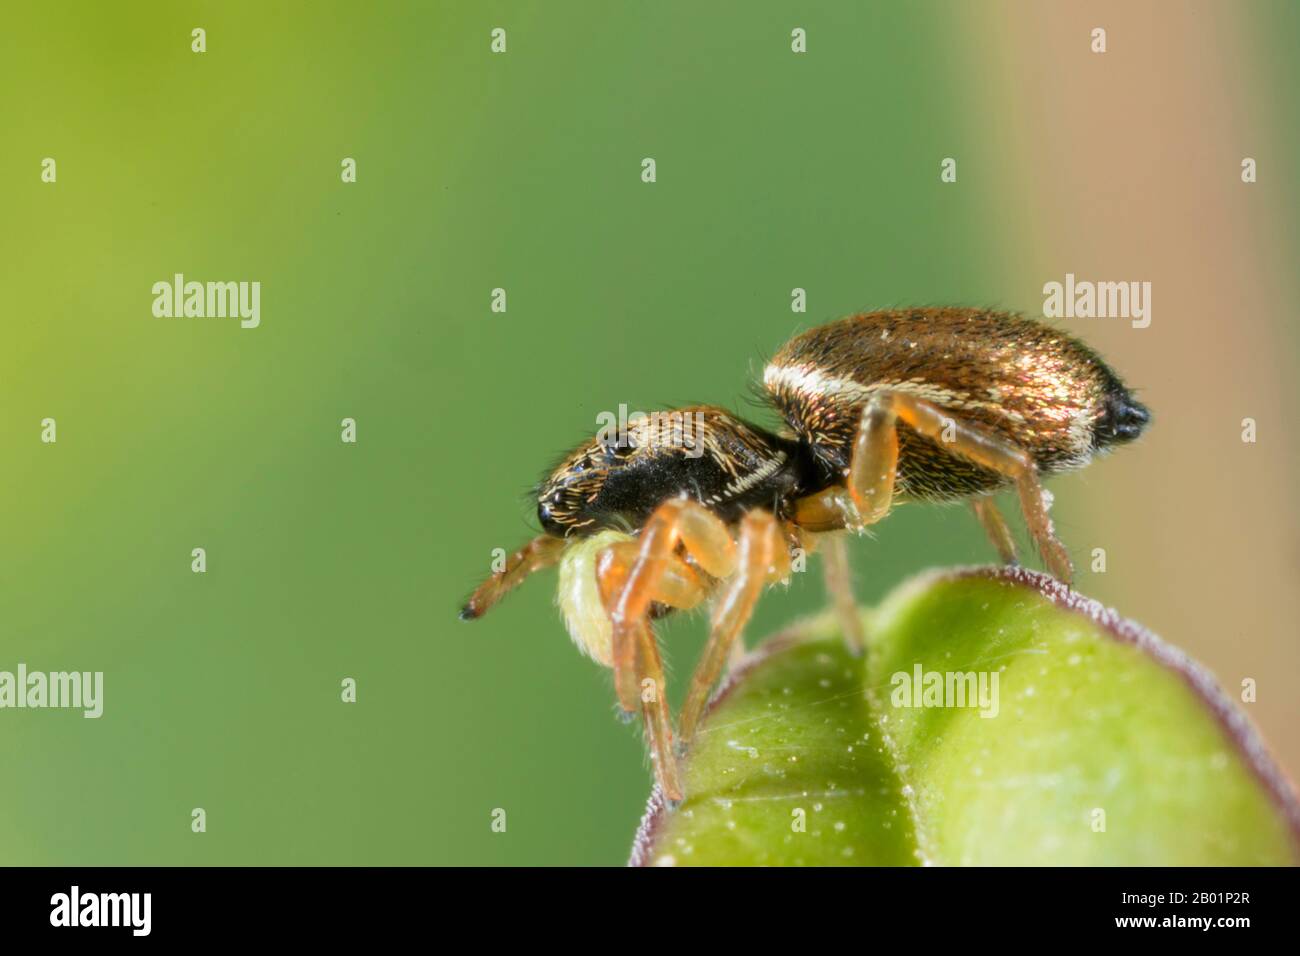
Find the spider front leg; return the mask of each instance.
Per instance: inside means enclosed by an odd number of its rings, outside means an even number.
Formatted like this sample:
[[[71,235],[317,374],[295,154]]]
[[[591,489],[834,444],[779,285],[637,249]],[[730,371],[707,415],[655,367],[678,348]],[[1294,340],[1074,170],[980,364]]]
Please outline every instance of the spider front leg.
[[[543,534],[535,538],[519,549],[508,559],[502,571],[496,572],[477,588],[460,611],[460,619],[465,621],[477,619],[533,573],[558,563],[566,545],[564,539]]]
[[[656,578],[645,585],[651,602],[682,610],[693,608],[707,596],[709,584],[675,551],[660,565]],[[596,571],[601,599],[612,622],[615,607],[641,557],[643,540],[629,540],[604,549],[597,560]],[[636,666],[636,652],[640,638],[634,621],[633,626],[619,635],[611,634],[610,666],[614,671],[620,706],[628,719],[632,718],[638,706],[639,683]],[[623,640],[630,633],[631,640],[615,646],[616,637]]]
[[[668,800],[681,800],[681,788],[675,756],[664,674],[653,628],[646,615],[633,626],[631,680],[625,670],[622,682],[615,664],[616,684],[635,686],[638,700],[619,703],[621,707],[639,704],[643,717],[646,741],[655,765],[656,776]],[[663,565],[658,578],[650,589],[651,601],[679,609],[691,609],[706,597],[710,585],[680,555],[673,553]],[[597,577],[602,600],[610,614],[640,557],[640,541],[628,541],[605,548],[597,562]],[[630,718],[635,711],[625,708],[622,712]]]
[[[679,542],[710,578],[730,577],[736,563],[736,547],[725,524],[705,507],[685,497],[664,503],[653,513],[636,541],[606,549],[598,562],[598,581],[612,622],[611,659],[620,706],[628,713],[640,706],[660,786],[669,802],[682,799],[662,665],[647,612],[652,601],[684,609],[696,605],[706,593],[708,585],[676,551]]]
[[[655,767],[656,775],[666,799],[675,805],[683,799],[678,763],[675,755],[664,674],[653,628],[648,620],[643,620],[638,629],[638,640],[636,649],[638,682],[641,686],[641,703],[647,740]]]
[[[766,584],[786,578],[790,570],[789,554],[778,522],[769,512],[751,511],[741,522],[735,572],[725,583],[714,604],[709,639],[693,675],[681,716],[679,729],[682,749],[689,745],[708,699],[709,692],[721,673],[729,655]]]
[[[661,504],[645,524],[636,543],[636,554],[626,578],[609,605],[612,628],[612,663],[615,673],[615,684],[620,703],[627,712],[638,708],[638,693],[635,681],[636,624],[646,616],[650,604],[672,564],[677,544],[681,542],[703,570],[715,579],[730,576],[736,562],[735,546],[724,523],[698,502],[682,497]]]

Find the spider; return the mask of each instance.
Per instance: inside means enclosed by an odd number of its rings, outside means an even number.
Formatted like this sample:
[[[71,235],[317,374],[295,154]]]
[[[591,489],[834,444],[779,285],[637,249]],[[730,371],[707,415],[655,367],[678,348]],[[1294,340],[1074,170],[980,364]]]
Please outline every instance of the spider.
[[[822,549],[826,583],[851,650],[861,654],[865,640],[850,585],[844,531],[861,532],[886,516],[895,500],[968,501],[1003,562],[1017,561],[1015,542],[991,495],[1010,486],[1016,490],[1027,528],[1049,571],[1068,585],[1071,563],[1051,524],[1042,478],[1086,466],[1094,456],[1138,437],[1150,419],[1147,411],[1094,351],[1066,334],[1016,314],[968,308],[922,308],[857,314],[800,334],[781,348],[765,367],[762,389],[787,426],[774,434],[715,406],[692,406],[633,420],[618,441],[600,435],[567,455],[536,490],[541,531],[476,590],[461,611],[462,619],[476,619],[534,571],[559,564],[558,604],[575,644],[612,671],[619,707],[627,720],[640,709],[659,787],[672,806],[684,798],[677,760],[697,731],[711,689],[731,660],[743,652],[742,632],[764,587],[788,578],[793,548]],[[653,621],[673,611],[695,607],[712,597],[709,636],[681,709],[676,748]]]

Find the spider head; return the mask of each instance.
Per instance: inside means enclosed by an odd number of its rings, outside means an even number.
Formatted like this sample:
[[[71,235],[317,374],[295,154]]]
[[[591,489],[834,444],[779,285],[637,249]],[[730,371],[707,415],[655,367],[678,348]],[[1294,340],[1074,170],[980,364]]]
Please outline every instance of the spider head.
[[[761,430],[715,406],[691,406],[670,411],[631,415],[604,429],[565,457],[537,488],[538,518],[545,533],[558,537],[586,536],[607,529],[635,532],[661,502],[685,494],[731,520],[755,504],[776,509],[786,497],[799,492],[805,462],[798,443]]]

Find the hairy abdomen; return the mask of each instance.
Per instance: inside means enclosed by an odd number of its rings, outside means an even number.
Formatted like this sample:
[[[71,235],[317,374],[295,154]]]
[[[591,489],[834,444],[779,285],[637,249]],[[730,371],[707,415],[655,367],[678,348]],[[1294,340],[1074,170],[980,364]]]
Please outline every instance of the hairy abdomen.
[[[847,468],[862,408],[875,392],[886,389],[903,391],[936,404],[965,423],[976,425],[1029,453],[1045,474],[1083,466],[1109,442],[1097,432],[1119,396],[1132,400],[1118,379],[1089,347],[1043,324],[1011,314],[972,309],[928,308],[860,314],[814,329],[791,340],[767,365],[764,384],[791,428],[811,442],[830,469]],[[956,455],[901,424],[897,487],[900,494],[931,499],[949,499],[998,488],[1007,480]]]

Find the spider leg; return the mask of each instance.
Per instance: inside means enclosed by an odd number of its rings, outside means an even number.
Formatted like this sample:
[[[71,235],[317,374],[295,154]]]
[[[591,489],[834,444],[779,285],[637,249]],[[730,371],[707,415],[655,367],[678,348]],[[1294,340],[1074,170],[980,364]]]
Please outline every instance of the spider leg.
[[[504,570],[495,573],[477,588],[460,611],[461,620],[473,620],[481,616],[532,573],[553,565],[559,561],[565,546],[564,539],[541,534],[516,551],[507,561]]]
[[[896,393],[886,391],[876,394],[864,407],[855,438],[845,485],[835,485],[821,492],[798,500],[795,507],[795,522],[804,529],[815,532],[850,529],[859,531],[885,517],[892,504],[898,457],[897,414],[892,398]]]
[[[953,452],[1010,479],[1015,483],[1028,529],[1049,571],[1067,586],[1072,580],[1072,567],[1065,548],[1056,536],[1048,513],[1037,465],[1027,452],[979,427],[953,418],[936,405],[919,398],[895,392],[892,399],[898,418],[923,435],[936,441],[944,441],[946,430],[952,440],[946,442]]]
[[[1073,574],[1067,553],[1055,535],[1045,504],[1037,467],[1030,454],[980,427],[958,420],[935,404],[903,392],[886,390],[874,394],[863,410],[845,487],[836,486],[796,502],[795,521],[807,530],[818,531],[847,527],[859,530],[885,516],[893,497],[898,451],[896,424],[901,421],[923,436],[947,446],[950,451],[1015,482],[1028,529],[1052,574],[1068,585]]]
[[[681,800],[681,788],[675,756],[664,674],[653,627],[645,615],[634,627],[633,659],[631,679],[624,673],[622,686],[635,685],[639,699],[632,701],[619,700],[623,715],[630,719],[638,705],[642,713],[646,741],[656,768],[656,776],[668,800]],[[652,601],[679,609],[690,609],[704,600],[712,586],[677,553],[672,553],[650,593]],[[640,542],[628,541],[605,548],[598,558],[596,571],[602,600],[608,612],[624,587],[640,552]],[[620,683],[616,669],[616,685]]]
[[[802,531],[792,520],[781,521],[781,532],[784,536],[784,544],[788,560],[792,558],[798,550],[807,554],[816,550],[817,541]],[[748,654],[742,634],[732,643],[725,669],[728,673],[739,667]]]
[[[615,545],[603,551],[597,563],[598,582],[611,622],[611,660],[619,702],[625,713],[641,710],[659,784],[669,802],[681,801],[682,796],[661,659],[648,613],[652,601],[684,609],[699,603],[713,587],[676,550],[680,542],[710,579],[730,576],[736,561],[736,547],[724,522],[693,499],[679,498],[664,503],[653,513],[636,541]]]
[[[683,748],[689,744],[707,701],[709,692],[722,671],[730,652],[748,619],[766,583],[786,578],[790,569],[789,554],[778,523],[771,513],[756,510],[747,514],[740,524],[737,562],[734,572],[724,584],[713,608],[710,636],[692,678],[680,719],[680,734]]]
[[[725,524],[698,502],[682,497],[661,504],[647,521],[638,538],[636,555],[621,588],[614,593],[608,606],[612,625],[611,653],[619,702],[625,711],[635,711],[639,705],[635,668],[638,622],[644,618],[667,569],[671,566],[677,545],[680,541],[706,573],[715,578],[730,576],[735,565],[736,549]]]
[[[971,507],[981,524],[1004,564],[1013,565],[1018,563],[1017,548],[1012,534],[1004,518],[993,499],[988,496],[978,496],[971,499]]]
[[[638,627],[636,655],[638,663],[638,681],[641,687],[640,695],[646,738],[655,767],[656,777],[667,800],[674,804],[679,803],[683,797],[678,764],[673,746],[673,738],[667,698],[665,678],[653,628],[648,620],[642,619]]]
[[[650,600],[673,608],[686,610],[695,607],[708,595],[711,585],[675,551],[663,564],[657,578],[649,587]],[[639,558],[642,546],[641,541],[627,541],[609,547],[602,551],[597,561],[596,570],[600,593],[607,613],[612,619],[613,609]],[[632,634],[632,643],[611,648],[609,664],[614,671],[615,685],[623,715],[629,720],[640,709],[636,655],[638,636],[630,630],[623,635]]]
[[[737,640],[732,643],[724,670],[728,673],[739,668],[747,654],[747,651],[743,640]]]
[[[710,584],[679,553],[673,553],[664,564],[658,580],[654,582],[651,592],[652,602],[683,610],[694,608],[709,594]],[[632,540],[610,545],[600,553],[596,565],[601,595],[607,609],[611,609],[628,578],[640,552],[640,541]]]
[[[860,613],[853,591],[846,538],[840,534],[830,534],[826,536],[823,564],[826,590],[831,598],[839,618],[845,640],[854,656],[860,656],[866,648]]]

